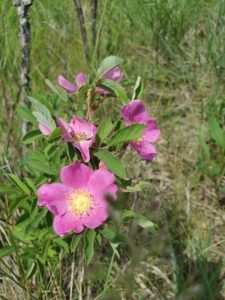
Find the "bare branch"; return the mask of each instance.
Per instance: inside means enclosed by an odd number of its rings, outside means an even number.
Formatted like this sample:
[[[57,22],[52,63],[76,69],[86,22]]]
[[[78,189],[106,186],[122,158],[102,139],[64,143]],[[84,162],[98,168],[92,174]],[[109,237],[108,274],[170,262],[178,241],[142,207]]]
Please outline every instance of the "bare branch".
[[[29,108],[29,103],[27,98],[27,94],[30,90],[30,79],[29,75],[30,69],[30,38],[31,34],[30,27],[29,14],[29,10],[33,2],[33,0],[13,0],[13,3],[17,10],[17,12],[19,17],[20,31],[20,35],[22,47],[21,71],[21,73],[22,90],[24,94],[24,105]],[[25,134],[28,130],[26,121],[23,125],[23,130]]]
[[[80,29],[83,46],[83,52],[86,62],[86,63],[89,68],[89,63],[88,48],[88,44],[87,33],[84,16],[83,10],[81,5],[81,1],[79,0],[74,0],[74,3],[76,7]]]

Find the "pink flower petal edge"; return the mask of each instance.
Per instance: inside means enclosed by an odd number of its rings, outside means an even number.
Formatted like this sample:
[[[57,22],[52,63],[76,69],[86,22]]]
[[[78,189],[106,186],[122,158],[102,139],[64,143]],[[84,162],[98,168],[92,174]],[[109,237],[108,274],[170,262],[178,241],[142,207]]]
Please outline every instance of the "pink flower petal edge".
[[[51,133],[53,132],[53,129],[49,127],[48,127],[44,124],[40,122],[39,123],[39,128],[41,132],[44,136],[48,136],[52,134]]]

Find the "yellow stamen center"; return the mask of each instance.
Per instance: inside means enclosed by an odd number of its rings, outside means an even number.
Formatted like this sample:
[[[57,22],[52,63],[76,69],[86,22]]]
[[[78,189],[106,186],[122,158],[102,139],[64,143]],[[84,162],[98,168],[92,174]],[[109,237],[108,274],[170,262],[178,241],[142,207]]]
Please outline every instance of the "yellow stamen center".
[[[74,135],[74,140],[77,141],[83,141],[87,140],[87,135],[83,133],[84,134],[80,134],[76,133],[78,134]]]
[[[69,207],[70,211],[78,216],[84,215],[84,214],[88,213],[91,207],[92,203],[92,199],[90,194],[88,191],[78,190],[77,191],[70,193],[67,198],[69,202]]]

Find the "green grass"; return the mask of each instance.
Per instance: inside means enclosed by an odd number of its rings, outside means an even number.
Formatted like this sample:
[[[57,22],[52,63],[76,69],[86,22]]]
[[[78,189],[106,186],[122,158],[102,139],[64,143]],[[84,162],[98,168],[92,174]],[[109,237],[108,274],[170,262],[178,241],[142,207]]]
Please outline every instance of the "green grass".
[[[132,162],[128,171],[137,179],[151,180],[151,188],[140,194],[130,196],[127,201],[138,211],[150,217],[159,227],[158,233],[152,235],[139,229],[133,224],[119,229],[126,233],[130,242],[122,250],[119,258],[115,255],[109,280],[111,299],[223,299],[225,295],[223,278],[225,269],[224,260],[224,206],[225,200],[224,151],[211,135],[209,117],[214,114],[220,127],[224,129],[225,107],[224,85],[225,71],[225,0],[198,1],[188,0],[171,1],[141,0],[108,1],[104,18],[98,53],[97,62],[110,54],[114,54],[125,59],[123,70],[129,79],[136,80],[137,74],[143,78],[144,86],[143,96],[151,114],[159,120],[162,137],[158,147],[159,155],[153,163],[146,164],[135,155],[128,153],[125,159]],[[72,79],[78,71],[87,71],[83,54],[77,17],[73,1],[49,0],[35,1],[30,11],[32,37],[31,42],[31,94],[47,103],[56,101],[44,81],[46,77],[54,82],[60,73]],[[95,260],[82,274],[82,262],[77,260],[77,255],[61,253],[58,262],[53,249],[46,255],[43,249],[37,249],[49,258],[44,262],[30,267],[30,277],[25,278],[19,262],[22,257],[13,255],[5,257],[0,264],[0,295],[6,299],[29,299],[29,293],[33,293],[39,299],[69,299],[70,281],[74,277],[74,299],[78,299],[79,290],[82,284],[84,295],[88,298],[95,297],[101,293],[113,253],[107,245],[103,245],[102,249],[98,248]],[[22,133],[19,126],[22,122],[22,118],[17,112],[20,105],[18,95],[20,87],[20,42],[18,34],[18,20],[15,9],[9,0],[3,0],[0,4],[0,126],[1,130],[0,139],[1,182],[5,181],[4,172],[12,170],[21,176],[20,162],[23,155],[21,141]],[[4,217],[4,201],[1,205],[0,222],[1,244],[5,245],[12,240],[8,225],[1,221]],[[86,20],[89,36],[91,28],[89,1],[84,2]],[[20,215],[19,209],[10,220],[13,225]],[[13,277],[23,288],[12,282],[7,276]],[[98,22],[103,5],[100,0]],[[22,245],[17,245],[21,254]],[[70,265],[75,266],[74,274]],[[93,53],[90,43],[89,52]],[[16,274],[11,274],[8,267]]]

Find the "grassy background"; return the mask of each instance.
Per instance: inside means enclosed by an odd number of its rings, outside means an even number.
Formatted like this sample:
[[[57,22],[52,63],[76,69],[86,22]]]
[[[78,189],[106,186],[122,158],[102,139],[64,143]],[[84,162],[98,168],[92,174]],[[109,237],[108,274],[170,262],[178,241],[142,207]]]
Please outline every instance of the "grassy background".
[[[214,115],[219,125],[224,127],[225,107],[225,0],[174,0],[170,1],[156,0],[113,0],[108,2],[104,19],[98,54],[99,60],[110,54],[114,54],[125,59],[123,69],[128,79],[135,81],[137,75],[142,76],[144,84],[144,99],[149,108],[150,114],[158,119],[162,135],[158,148],[159,154],[153,163],[147,164],[134,155],[128,154],[127,159],[133,161],[130,172],[137,178],[147,179],[151,180],[151,189],[142,194],[135,195],[129,200],[131,204],[135,201],[135,209],[147,215],[159,225],[160,231],[153,236],[129,226],[125,229],[132,242],[124,249],[120,259],[115,260],[112,267],[111,287],[112,299],[225,299],[224,270],[224,206],[225,202],[224,151],[214,140],[209,118]],[[78,71],[87,71],[82,50],[82,45],[76,13],[73,1],[49,0],[36,0],[30,11],[32,37],[31,42],[31,92],[36,97],[46,97],[50,92],[44,82],[45,77],[54,82],[60,73],[72,78]],[[15,9],[9,0],[2,0],[0,4],[0,116],[0,148],[1,174],[10,168],[18,173],[18,166],[22,153],[20,125],[23,119],[17,112],[20,105],[18,95],[20,87],[20,42],[18,34],[18,19]],[[66,256],[58,263],[63,278],[57,278],[49,283],[49,290],[43,293],[43,285],[36,289],[40,299],[67,299],[70,279],[70,268],[72,257]],[[108,249],[98,253],[95,262],[85,273],[85,288],[93,297],[97,296],[111,257]],[[24,299],[23,291],[6,279],[0,283],[1,294],[7,299]],[[90,36],[91,25],[89,1],[85,0],[84,5],[87,28]],[[98,22],[104,2],[99,1]],[[35,290],[37,285],[32,281],[28,285]]]

